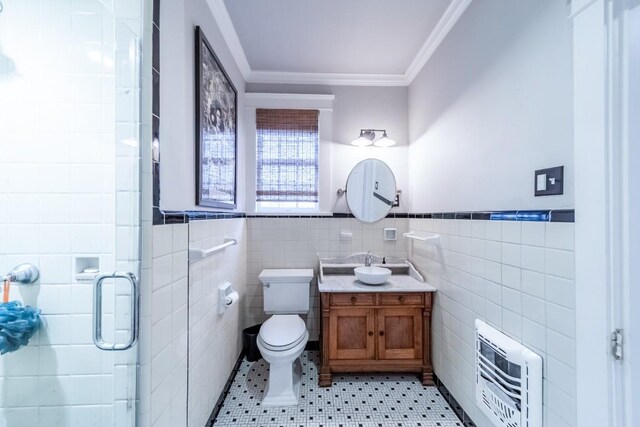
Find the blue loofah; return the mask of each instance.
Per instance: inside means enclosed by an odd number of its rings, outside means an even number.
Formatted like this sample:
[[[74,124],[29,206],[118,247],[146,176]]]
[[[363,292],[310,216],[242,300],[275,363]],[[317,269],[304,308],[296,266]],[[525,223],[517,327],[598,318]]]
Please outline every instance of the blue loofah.
[[[21,302],[17,301],[11,301],[11,302],[0,304],[0,354],[15,351],[21,347],[28,344],[29,340],[40,327],[41,323],[40,316],[40,310],[29,306],[23,306]]]

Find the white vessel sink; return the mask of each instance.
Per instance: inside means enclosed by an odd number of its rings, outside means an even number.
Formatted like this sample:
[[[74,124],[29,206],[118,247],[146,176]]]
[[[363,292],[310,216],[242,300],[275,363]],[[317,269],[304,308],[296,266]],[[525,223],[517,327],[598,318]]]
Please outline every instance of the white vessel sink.
[[[388,280],[392,273],[390,269],[381,267],[373,266],[362,266],[354,268],[354,272],[357,278],[363,283],[371,285],[378,285],[382,284]]]

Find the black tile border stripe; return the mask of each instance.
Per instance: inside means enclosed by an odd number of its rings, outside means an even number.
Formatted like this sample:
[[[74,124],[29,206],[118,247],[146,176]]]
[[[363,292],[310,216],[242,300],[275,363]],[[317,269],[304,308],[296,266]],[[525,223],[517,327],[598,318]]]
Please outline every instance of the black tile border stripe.
[[[151,69],[152,79],[152,145],[151,149],[152,155],[152,186],[152,204],[154,208],[153,223],[158,224],[165,223],[162,215],[155,212],[160,207],[160,160],[159,156],[160,146],[160,134],[159,130],[160,124],[160,0],[153,0],[152,8],[153,6],[152,18],[153,22],[152,29],[152,65]],[[162,220],[162,222],[156,222]]]
[[[476,427],[475,423],[451,394],[447,388],[438,377],[434,373],[434,381],[436,386],[438,390],[442,396],[465,427]]]
[[[222,407],[223,407],[224,401],[239,370],[241,364],[244,358],[245,354],[244,350],[242,350],[223,388],[223,390],[217,400],[215,405],[205,426],[206,427],[212,427]]]
[[[575,211],[571,209],[563,209],[559,210],[532,210],[457,212],[435,213],[390,213],[385,218],[434,219],[483,220],[534,222],[566,222],[571,223],[575,222]],[[247,214],[243,212],[198,211],[194,210],[182,211],[164,211],[157,207],[153,207],[153,225],[188,223],[189,221],[219,219],[248,218],[324,218],[328,219],[355,218],[352,213],[335,213],[328,215],[281,215]]]

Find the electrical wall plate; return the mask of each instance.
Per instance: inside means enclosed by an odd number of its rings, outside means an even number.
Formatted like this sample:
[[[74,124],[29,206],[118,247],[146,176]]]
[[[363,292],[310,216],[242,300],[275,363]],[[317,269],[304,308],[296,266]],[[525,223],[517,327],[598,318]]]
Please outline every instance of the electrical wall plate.
[[[384,240],[387,241],[393,241],[397,240],[397,229],[395,228],[384,228]]]
[[[563,194],[564,172],[564,166],[560,166],[538,170],[535,171],[534,180],[534,195],[538,196],[559,195]]]

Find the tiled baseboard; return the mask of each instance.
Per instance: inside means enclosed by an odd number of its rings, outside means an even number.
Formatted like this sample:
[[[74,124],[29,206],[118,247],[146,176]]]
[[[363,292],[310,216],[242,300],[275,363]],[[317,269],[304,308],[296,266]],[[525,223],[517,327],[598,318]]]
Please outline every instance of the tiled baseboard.
[[[436,386],[444,399],[445,399],[450,406],[453,411],[458,417],[465,427],[476,427],[473,421],[451,394],[444,384],[440,380],[434,373],[434,379]]]
[[[227,396],[245,355],[245,351],[241,351],[241,352],[226,382],[222,392],[218,398],[218,399],[207,422],[205,427],[209,427],[213,426],[214,421],[223,405],[225,397]]]

